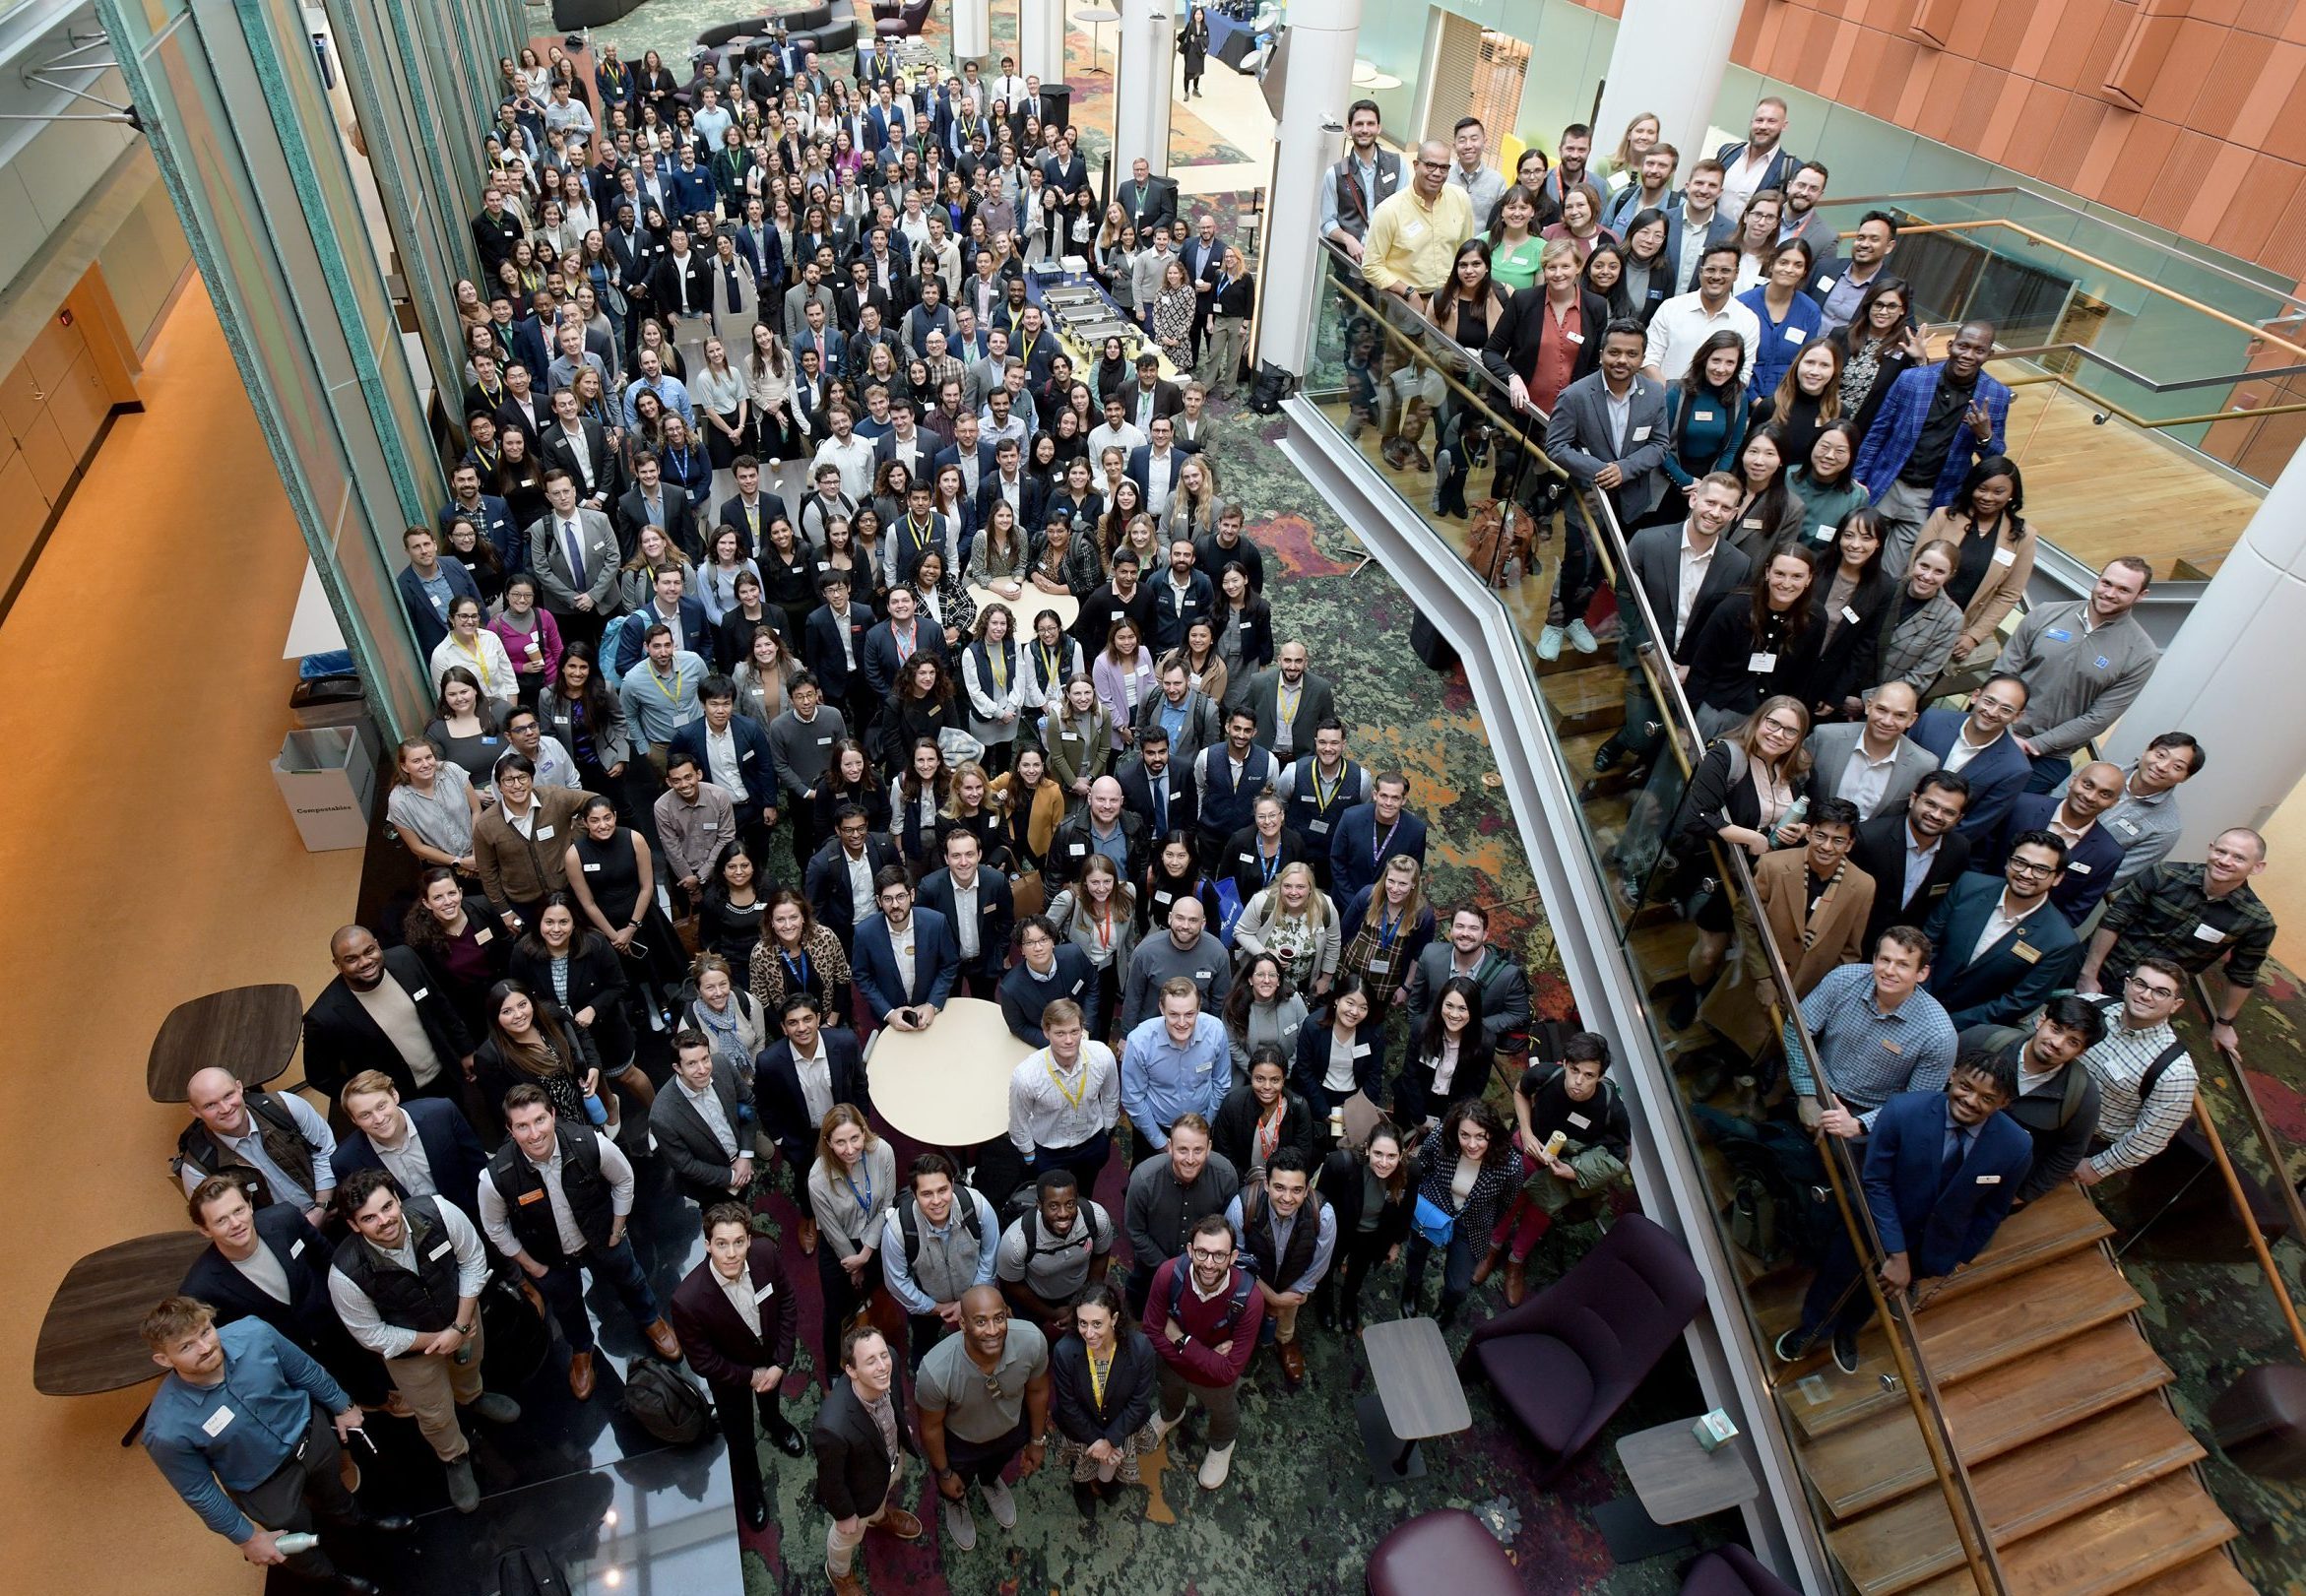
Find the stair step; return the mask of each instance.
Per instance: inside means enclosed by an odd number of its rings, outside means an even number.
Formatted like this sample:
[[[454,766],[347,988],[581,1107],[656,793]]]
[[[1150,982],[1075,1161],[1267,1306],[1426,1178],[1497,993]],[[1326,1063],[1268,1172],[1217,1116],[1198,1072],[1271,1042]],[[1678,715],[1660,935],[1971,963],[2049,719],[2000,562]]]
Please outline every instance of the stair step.
[[[1933,1305],[1918,1320],[1924,1359],[1940,1391],[2006,1364],[2031,1359],[2044,1350],[2132,1311],[2143,1300],[2099,1253],[2077,1252],[2012,1278],[1975,1289],[1951,1302]],[[1884,1376],[1897,1373],[1883,1328],[1871,1324],[1859,1339],[1860,1369],[1856,1376],[1845,1376],[1832,1367],[1829,1352],[1821,1350],[1793,1367],[1779,1382],[1786,1408],[1806,1436],[1821,1436],[1891,1407],[1906,1406],[1903,1390],[1884,1387]]]
[[[2188,1563],[2164,1571],[2131,1587],[2129,1596],[2255,1596],[2255,1589],[2230,1559],[2221,1552],[2199,1557]]]
[[[1972,1471],[1973,1494],[1987,1516],[1996,1547],[2006,1553],[2026,1538],[2192,1464],[2204,1451],[2158,1395],[2149,1395],[2006,1453]],[[1961,1547],[1944,1495],[1935,1489],[1918,1492],[1828,1533],[1828,1543],[1847,1574],[1865,1596],[1892,1596],[1932,1576],[1962,1565]]]
[[[1559,735],[1572,735],[1615,728],[1624,725],[1625,674],[1616,667],[1613,656],[1607,663],[1587,663],[1581,668],[1548,670],[1541,682],[1541,694]],[[1570,666],[1572,660],[1604,661],[1604,655],[1580,656],[1572,650],[1565,652],[1560,666]]]
[[[1947,1423],[1964,1462],[1973,1469],[2009,1450],[2168,1384],[2173,1374],[2132,1324],[2115,1320],[2061,1344],[2055,1358],[2008,1365],[1964,1381],[1942,1393]],[[1802,1451],[1804,1470],[1838,1521],[1846,1520],[1936,1481],[1911,1408],[1902,1405],[1806,1443]]]
[[[2114,1230],[2112,1225],[2080,1188],[2068,1184],[2010,1216],[1997,1232],[1991,1245],[1975,1261],[1942,1283],[1923,1310],[1924,1323],[1933,1311],[1982,1288],[2091,1246]],[[1757,1290],[1755,1308],[1766,1333],[1773,1336],[1796,1325],[1808,1277],[1799,1271],[1788,1271],[1785,1277]]]
[[[2189,1471],[2179,1471],[1998,1553],[2007,1589],[2028,1596],[2105,1596],[2133,1589],[2212,1553],[2238,1533]],[[1974,1596],[1975,1586],[1965,1566],[1913,1588],[1922,1596]]]

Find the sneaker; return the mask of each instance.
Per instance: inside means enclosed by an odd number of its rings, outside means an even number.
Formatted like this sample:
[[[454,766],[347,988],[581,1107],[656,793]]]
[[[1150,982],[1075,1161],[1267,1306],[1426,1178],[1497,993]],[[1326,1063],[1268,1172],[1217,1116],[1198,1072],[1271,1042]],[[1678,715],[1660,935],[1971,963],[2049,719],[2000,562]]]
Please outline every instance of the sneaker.
[[[1434,509],[1439,514],[1441,506],[1441,482],[1451,475],[1452,467],[1452,452],[1447,448],[1442,446],[1437,453],[1435,460],[1436,488],[1434,499]]]
[[[521,1412],[520,1406],[514,1399],[501,1393],[484,1391],[472,1405],[472,1411],[482,1420],[495,1424],[508,1424],[519,1420]]]
[[[977,1542],[977,1534],[972,1515],[965,1501],[943,1499],[941,1503],[942,1521],[945,1539],[953,1546],[962,1551],[973,1550]]]
[[[1807,1336],[1797,1327],[1781,1333],[1773,1345],[1773,1352],[1782,1363],[1795,1363],[1807,1355]]]
[[[480,1504],[480,1496],[468,1455],[460,1457],[444,1465],[449,1497],[452,1503],[460,1513],[473,1513]]]
[[[982,1488],[995,1523],[1004,1530],[1014,1529],[1017,1522],[1016,1504],[1009,1485],[996,1477]]]
[[[1564,628],[1549,624],[1542,628],[1536,647],[1536,652],[1541,660],[1550,663],[1560,659],[1566,634]]]
[[[1832,1356],[1836,1367],[1843,1373],[1853,1375],[1858,1374],[1860,1364],[1855,1331],[1841,1330],[1835,1334],[1832,1344]]]
[[[1206,1490],[1215,1490],[1222,1487],[1228,1477],[1233,1444],[1229,1442],[1225,1447],[1211,1449],[1206,1455],[1197,1475],[1199,1485]]]
[[[1598,646],[1595,638],[1582,619],[1571,621],[1566,629],[1567,638],[1570,646],[1581,654],[1590,655],[1595,653]]]

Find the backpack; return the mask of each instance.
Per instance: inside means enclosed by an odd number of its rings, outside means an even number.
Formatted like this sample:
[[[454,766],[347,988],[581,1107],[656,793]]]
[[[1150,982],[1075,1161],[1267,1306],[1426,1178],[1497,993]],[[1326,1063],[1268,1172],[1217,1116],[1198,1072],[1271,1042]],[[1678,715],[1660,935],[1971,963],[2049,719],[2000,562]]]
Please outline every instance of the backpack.
[[[917,1202],[901,1201],[897,1205],[905,1255],[909,1270],[917,1261],[921,1244]],[[968,1234],[982,1245],[983,1232],[975,1192],[968,1187],[957,1187],[954,1194],[955,1208],[961,1215]]]
[[[499,1596],[571,1596],[573,1587],[562,1565],[548,1550],[530,1546],[513,1546],[502,1553],[496,1563],[494,1587]]]
[[[628,1367],[622,1403],[625,1412],[657,1440],[675,1445],[693,1444],[705,1438],[714,1429],[711,1407],[702,1390],[671,1366],[652,1359],[636,1359]]]
[[[1823,1261],[1838,1223],[1820,1157],[1805,1135],[1791,1127],[1771,1122],[1757,1125],[1700,1105],[1693,1115],[1733,1171],[1729,1223],[1732,1243],[1763,1264],[1795,1261],[1815,1265]]]
[[[1256,1284],[1253,1267],[1237,1267],[1235,1287],[1228,1301],[1223,1321],[1215,1336],[1216,1341],[1225,1339],[1239,1320]],[[1181,1312],[1186,1278],[1190,1270],[1190,1262],[1180,1257],[1172,1274],[1167,1306],[1169,1317],[1174,1320]]]
[[[2032,1031],[2017,1026],[1976,1027],[1962,1034],[1972,1046],[1979,1047],[1997,1055],[2007,1054],[2016,1062]],[[2063,1129],[2079,1112],[2091,1078],[2086,1068],[2075,1067],[2081,1063],[2079,1058],[2069,1065],[2056,1128]],[[2150,1065],[2143,1081],[2142,1101],[2183,1047],[2179,1045],[2167,1051]]]

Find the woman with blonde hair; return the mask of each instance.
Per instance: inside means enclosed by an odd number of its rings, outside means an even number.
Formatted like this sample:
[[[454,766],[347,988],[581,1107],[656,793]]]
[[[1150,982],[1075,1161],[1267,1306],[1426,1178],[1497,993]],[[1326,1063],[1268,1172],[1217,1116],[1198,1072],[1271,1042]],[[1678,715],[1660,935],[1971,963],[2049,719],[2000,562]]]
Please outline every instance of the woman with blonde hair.
[[[840,1339],[849,1320],[865,1309],[882,1278],[878,1250],[884,1219],[896,1200],[898,1185],[894,1150],[874,1132],[862,1109],[842,1102],[828,1111],[820,1123],[815,1157],[806,1180],[806,1191],[819,1242],[815,1254],[822,1298],[823,1368],[837,1368]]]
[[[1186,456],[1180,466],[1176,489],[1165,512],[1160,531],[1164,542],[1173,543],[1181,539],[1194,542],[1214,536],[1217,516],[1221,506],[1215,463],[1204,453]],[[1156,574],[1147,574],[1146,581],[1162,580]]]
[[[1411,856],[1397,854],[1387,861],[1378,882],[1357,893],[1340,914],[1339,933],[1342,949],[1337,964],[1338,979],[1357,978],[1368,995],[1371,1009],[1381,1020],[1391,1007],[1406,1002],[1406,982],[1416,960],[1435,934],[1436,917],[1423,892],[1423,866]]]
[[[1081,863],[1070,884],[1050,901],[1047,912],[1059,936],[1080,950],[1099,973],[1098,1013],[1108,1030],[1120,1017],[1121,983],[1138,941],[1134,890],[1107,856],[1093,853]]]
[[[1329,897],[1318,889],[1310,863],[1298,862],[1284,865],[1271,886],[1258,890],[1247,903],[1235,927],[1234,944],[1238,956],[1263,956],[1275,958],[1288,985],[1316,996],[1325,992],[1336,975],[1342,949],[1339,917]]]

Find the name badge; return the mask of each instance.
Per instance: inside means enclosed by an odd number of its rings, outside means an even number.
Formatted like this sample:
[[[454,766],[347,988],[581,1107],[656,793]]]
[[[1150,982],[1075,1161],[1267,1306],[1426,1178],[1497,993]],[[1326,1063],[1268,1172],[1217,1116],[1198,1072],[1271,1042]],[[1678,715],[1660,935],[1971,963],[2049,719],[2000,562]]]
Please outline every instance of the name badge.
[[[1064,732],[1060,734],[1060,739],[1069,742],[1076,742],[1080,739],[1078,734],[1071,732]]]
[[[1174,902],[1174,895],[1164,890],[1152,894],[1152,902],[1163,905],[1168,905]]]
[[[816,745],[822,747],[829,747],[834,739],[829,735],[816,738]]]
[[[764,1302],[773,1295],[775,1288],[773,1282],[759,1288],[755,1291],[753,1300],[757,1304]]]
[[[1762,519],[1756,517],[1752,517],[1741,520],[1741,527],[1746,530],[1761,530],[1763,525]]]
[[[453,1248],[453,1242],[443,1241],[440,1245],[426,1254],[427,1261],[435,1260],[452,1252]]]
[[[411,994],[413,1001],[421,1001],[428,995],[428,988],[419,988]]]
[[[1247,863],[1254,863],[1255,862],[1250,853],[1244,852],[1238,856],[1240,862]]]
[[[1633,428],[1632,434],[1632,441],[1637,443],[1646,440],[1650,435],[1652,428],[1648,425],[1640,425]]]
[[[1829,290],[1836,285],[1836,277],[1829,275],[1820,277],[1817,281],[1817,287],[1823,290]]]
[[[2002,1179],[2001,1175],[1981,1175],[1976,1178],[1976,1183],[1983,1185],[2001,1184]]]
[[[2030,965],[2038,962],[2041,956],[2041,950],[2021,940],[2014,944],[2012,951],[2018,959]]]
[[[2142,828],[2138,823],[2129,819],[2123,818],[2114,820],[2112,824],[2119,827],[2132,837],[2136,838],[2142,834]]]
[[[200,1426],[204,1433],[213,1438],[219,1436],[232,1423],[236,1416],[233,1410],[227,1407],[221,1406]]]
[[[484,926],[475,926],[474,938],[477,945],[484,945],[493,940],[493,931]]]
[[[2212,944],[2221,943],[2226,940],[2229,933],[2210,924],[2203,923],[2196,926],[2192,933],[2194,939]]]
[[[540,842],[549,840],[554,834],[554,828],[547,826],[542,826],[535,829],[534,840]]]
[[[1860,623],[1860,617],[1853,607],[1845,606],[1841,612],[1843,619],[1853,625]]]
[[[719,819],[710,819],[702,822],[702,829],[709,831],[717,831],[720,827]]]
[[[1796,326],[1789,326],[1784,328],[1781,335],[1784,341],[1798,345],[1805,342],[1807,336],[1803,329]]]
[[[1567,341],[1574,346],[1582,346],[1585,340],[1582,334],[1577,332],[1566,332]]]
[[[1422,236],[1426,230],[1426,224],[1423,221],[1413,218],[1402,223],[1400,229],[1403,239],[1415,239]]]
[[[1947,892],[1951,883],[1943,882],[1930,886],[1926,895],[1930,897],[1937,897]]]
[[[1581,1129],[1590,1128],[1591,1121],[1586,1116],[1570,1112],[1567,1117],[1569,1123]]]
[[[499,740],[498,736],[490,735],[483,735],[480,739],[483,746],[493,746],[497,744]]]
[[[2064,867],[2071,872],[2086,875],[2091,873],[2090,867],[2086,862],[2069,860]]]
[[[1709,422],[1715,420],[1715,412],[1708,410],[1700,410],[1693,413],[1693,421]]]
[[[1359,1043],[1353,1048],[1352,1056],[1358,1059],[1369,1056],[1371,1053],[1371,1045],[1366,1043]]]
[[[2017,557],[2015,550],[2007,547],[1997,547],[1992,553],[1992,562],[1996,565],[2006,567],[2014,565]]]
[[[1368,972],[1372,975],[1381,975],[1389,973],[1389,959],[1383,956],[1375,956],[1370,959],[1368,966]]]
[[[1749,657],[1748,669],[1753,673],[1767,673],[1776,670],[1777,656],[1773,653],[1755,653]]]
[[[1830,542],[1836,534],[1837,528],[1832,523],[1818,523],[1813,534],[1815,540],[1823,543]]]
[[[1195,1066],[1194,1074],[1209,1074],[1213,1068],[1213,1061],[1203,1061]]]
[[[747,749],[740,756],[740,761],[749,761],[753,759],[757,753],[757,749]]]
[[[2063,628],[2056,628],[2045,631],[2043,635],[2046,641],[2066,642],[2072,640],[2072,634],[2070,630]]]
[[[1324,835],[1330,830],[1327,820],[1315,819],[1309,822],[1308,830],[1314,835]]]
[[[1213,971],[1206,969],[1197,969],[1194,973],[1195,980],[1204,981],[1212,979]]]
[[[2101,655],[2092,660],[2094,668],[2102,670],[2110,668],[2111,662],[2108,657]]]
[[[519,1196],[517,1200],[518,1205],[526,1205],[545,1200],[546,1194],[544,1188],[540,1187],[524,1193]]]
[[[305,1241],[299,1240],[291,1244],[288,1256],[292,1259],[300,1256],[306,1245]]]
[[[1902,1046],[1894,1041],[1884,1040],[1881,1045],[1885,1051],[1894,1055],[1902,1056]]]
[[[582,865],[585,873],[597,873],[601,867],[598,862],[586,862]]]
[[[1081,857],[1086,855],[1088,849],[1086,843],[1075,843],[1070,845],[1069,852],[1073,857]]]
[[[675,727],[683,727],[701,718],[701,710],[692,707],[683,712],[677,713],[675,719]]]

